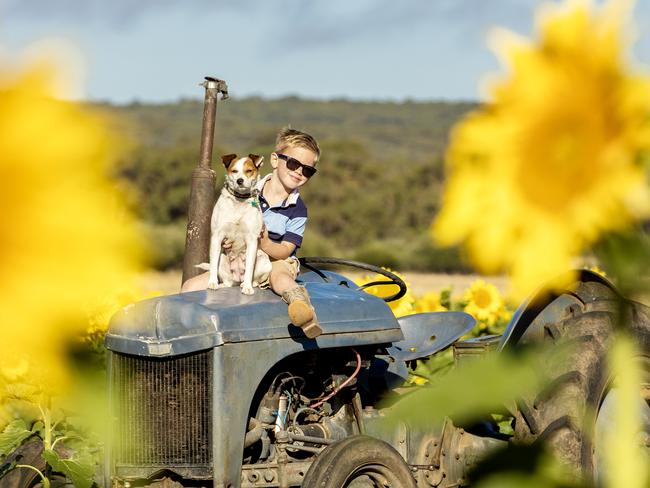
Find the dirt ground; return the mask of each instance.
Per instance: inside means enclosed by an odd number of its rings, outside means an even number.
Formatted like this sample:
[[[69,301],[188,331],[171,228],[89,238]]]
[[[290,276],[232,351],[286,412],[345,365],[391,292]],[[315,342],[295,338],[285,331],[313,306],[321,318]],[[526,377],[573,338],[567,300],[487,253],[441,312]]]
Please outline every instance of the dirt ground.
[[[475,280],[480,278],[489,283],[494,284],[503,294],[507,288],[507,279],[502,276],[494,276],[484,277],[476,275],[447,274],[427,273],[406,272],[402,274],[411,292],[417,295],[421,295],[428,291],[437,291],[445,287],[451,286],[453,295],[459,294]],[[178,293],[180,286],[182,273],[179,269],[164,272],[154,271],[143,272],[138,281],[139,286],[143,292],[160,292],[164,294]],[[353,279],[361,277],[364,273],[341,273]]]

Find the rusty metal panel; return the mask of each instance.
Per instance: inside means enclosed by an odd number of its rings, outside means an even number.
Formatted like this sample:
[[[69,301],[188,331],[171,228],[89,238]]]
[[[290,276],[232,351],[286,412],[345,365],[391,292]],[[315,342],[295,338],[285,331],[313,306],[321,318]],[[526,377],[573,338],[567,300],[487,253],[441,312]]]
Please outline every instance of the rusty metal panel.
[[[211,165],[218,96],[221,92],[223,101],[228,98],[228,89],[225,81],[210,77],[205,77],[205,82],[201,84],[205,89],[204,108],[199,162],[192,175],[191,186],[188,209],[188,217],[182,283],[201,272],[195,265],[208,261],[210,233],[210,222],[212,211],[215,201],[215,185],[216,177]]]

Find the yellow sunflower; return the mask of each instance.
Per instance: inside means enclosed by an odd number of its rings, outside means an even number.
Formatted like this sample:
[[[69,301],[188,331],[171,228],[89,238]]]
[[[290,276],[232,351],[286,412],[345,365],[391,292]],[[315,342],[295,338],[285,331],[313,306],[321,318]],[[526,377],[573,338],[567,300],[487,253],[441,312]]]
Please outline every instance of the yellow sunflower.
[[[416,312],[416,300],[413,294],[408,290],[403,297],[395,301],[387,302],[396,317],[412,314]],[[384,298],[397,293],[400,288],[396,285],[376,285],[367,288],[363,291],[373,295]],[[367,275],[355,281],[358,286],[375,281],[384,281],[388,278],[378,274],[373,275]],[[403,279],[403,276],[392,270],[385,268],[389,271]]]
[[[111,294],[98,297],[97,301],[89,306],[86,311],[87,315],[87,328],[84,334],[91,335],[97,333],[102,333],[107,330],[109,322],[113,315],[127,305],[139,301],[162,295],[162,292],[157,291],[145,292],[134,286],[127,286],[117,289]]]
[[[101,118],[79,104],[57,100],[50,89],[56,68],[37,66],[23,74],[0,70],[0,177],[3,187],[0,197],[3,219],[0,235],[0,279],[4,286],[0,298],[0,373],[0,390],[22,369],[28,372],[29,382],[51,393],[63,387],[69,378],[66,351],[72,338],[88,328],[87,313],[89,305],[123,287],[138,267],[140,246],[132,220],[122,204],[116,182],[109,178],[117,141],[111,138]]]
[[[463,293],[463,302],[467,302],[463,310],[476,318],[479,322],[479,326],[483,325],[482,329],[494,324],[500,317],[504,308],[504,302],[497,288],[492,284],[487,283],[480,278],[472,283],[468,289]]]
[[[626,37],[628,12],[613,0],[598,8],[589,0],[570,0],[559,6],[546,6],[540,18],[537,41],[526,41],[500,31],[494,37],[496,51],[508,66],[507,73],[492,81],[488,88],[488,102],[480,109],[469,115],[454,128],[447,154],[449,179],[445,190],[442,209],[433,226],[434,237],[446,246],[463,241],[476,265],[484,272],[507,271],[512,277],[513,291],[520,296],[570,268],[570,258],[605,232],[621,228],[648,212],[648,193],[642,161],[650,151],[650,77],[634,74],[626,62],[629,43]]]
[[[588,269],[593,272],[600,275],[601,276],[606,278],[607,277],[607,273],[597,265],[595,265],[588,268]]]
[[[423,296],[416,300],[416,304],[415,307],[417,312],[430,312],[447,311],[448,309],[441,302],[441,293],[434,291],[428,291]]]

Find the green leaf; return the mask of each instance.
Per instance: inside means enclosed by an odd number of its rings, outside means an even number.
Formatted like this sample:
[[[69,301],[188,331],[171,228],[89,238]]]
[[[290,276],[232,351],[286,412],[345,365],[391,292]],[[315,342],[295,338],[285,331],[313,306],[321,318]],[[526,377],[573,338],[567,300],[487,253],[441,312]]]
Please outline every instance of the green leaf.
[[[528,488],[558,488],[558,484],[552,480],[547,479],[541,475],[536,473],[497,473],[489,476],[479,481],[476,488],[520,488],[525,485]]]
[[[540,357],[519,355],[515,356],[503,353],[489,355],[460,366],[442,377],[435,385],[421,387],[395,404],[386,419],[389,425],[404,419],[412,425],[429,426],[447,417],[459,422],[470,422],[482,419],[488,414],[498,412],[521,396],[534,392],[539,391],[545,380],[537,372],[536,364]]]
[[[440,292],[440,304],[449,310],[451,310],[452,306],[452,297],[451,299],[452,287],[448,287],[443,289]]]
[[[95,470],[94,462],[91,457],[80,454],[74,458],[68,459],[61,458],[54,450],[46,449],[43,453],[43,457],[54,471],[65,474],[74,484],[76,488],[91,488],[94,482],[93,477]]]
[[[497,425],[500,433],[508,435],[514,435],[514,430],[512,426],[513,417],[508,415],[496,414],[491,414],[492,418]]]
[[[650,273],[650,235],[640,230],[631,229],[625,232],[613,233],[607,235],[595,246],[594,251],[611,279],[616,283],[617,287],[624,296],[636,298],[643,296],[647,297],[650,292],[650,286],[647,277]]]
[[[34,422],[31,429],[32,432],[37,435],[42,439],[44,438],[44,431],[45,427],[43,422],[39,420],[39,421]]]
[[[421,376],[426,378],[430,381],[434,383],[441,380],[447,372],[451,370],[454,364],[453,349],[450,347],[445,350],[428,357],[417,360],[417,365],[413,371],[415,375]]]
[[[5,456],[11,453],[15,449],[22,444],[22,442],[33,434],[23,419],[16,419],[7,425],[3,432],[0,435],[0,456]]]

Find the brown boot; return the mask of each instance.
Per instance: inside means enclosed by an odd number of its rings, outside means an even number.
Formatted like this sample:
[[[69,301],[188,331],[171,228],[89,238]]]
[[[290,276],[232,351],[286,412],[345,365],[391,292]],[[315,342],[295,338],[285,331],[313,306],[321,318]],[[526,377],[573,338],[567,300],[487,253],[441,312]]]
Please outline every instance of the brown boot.
[[[308,294],[304,286],[297,286],[282,293],[282,298],[288,305],[288,314],[291,321],[294,325],[302,329],[303,333],[309,338],[315,338],[321,334],[322,330],[319,324],[313,307],[310,302]]]

